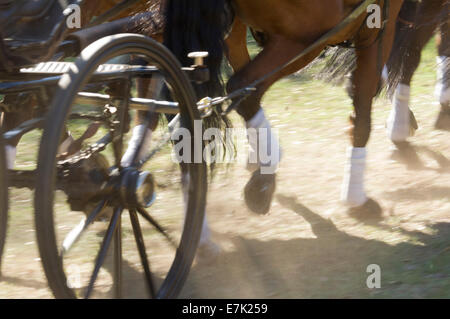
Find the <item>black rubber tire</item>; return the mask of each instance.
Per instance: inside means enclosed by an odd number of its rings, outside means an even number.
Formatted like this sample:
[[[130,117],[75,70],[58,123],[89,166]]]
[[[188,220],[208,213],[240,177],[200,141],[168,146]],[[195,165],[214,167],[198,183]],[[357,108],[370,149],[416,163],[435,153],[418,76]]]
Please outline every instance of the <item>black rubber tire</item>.
[[[7,231],[8,213],[8,186],[6,165],[5,150],[2,136],[0,131],[0,279],[1,277],[2,263]]]
[[[171,86],[180,104],[180,110],[183,126],[194,132],[194,120],[201,119],[196,106],[196,97],[191,84],[178,61],[169,50],[157,42],[147,37],[133,34],[119,34],[100,39],[86,48],[75,62],[76,70],[72,70],[61,78],[54,96],[44,129],[39,152],[35,198],[35,217],[38,245],[43,265],[50,287],[56,298],[76,298],[74,291],[67,286],[67,280],[62,264],[57,246],[53,212],[54,206],[54,195],[56,155],[63,131],[63,127],[69,113],[76,94],[99,64],[104,63],[112,57],[124,54],[136,53],[146,55],[162,69],[166,77],[171,79]],[[179,246],[173,263],[155,298],[176,298],[182,288],[191,267],[199,241],[206,200],[207,182],[207,172],[205,162],[195,164],[188,164],[191,177],[190,181],[188,210]]]

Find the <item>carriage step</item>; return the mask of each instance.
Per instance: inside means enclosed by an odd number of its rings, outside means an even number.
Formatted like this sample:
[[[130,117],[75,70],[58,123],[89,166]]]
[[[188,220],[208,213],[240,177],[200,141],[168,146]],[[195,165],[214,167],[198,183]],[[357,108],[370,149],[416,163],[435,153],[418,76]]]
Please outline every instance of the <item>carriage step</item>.
[[[74,67],[75,63],[69,62],[43,62],[28,68],[23,68],[19,71],[22,73],[33,74],[39,74],[44,76],[51,75],[60,75],[68,72]],[[97,69],[96,73],[107,73],[124,71],[135,70],[142,70],[155,71],[155,67],[150,67],[133,65],[119,64],[101,64]]]
[[[0,83],[0,94],[21,93],[39,89],[48,86],[56,86],[61,76],[76,67],[74,62],[43,62],[30,67],[20,69],[20,72],[11,74],[3,74],[7,81]],[[122,80],[130,77],[147,77],[159,72],[156,66],[129,65],[127,64],[103,64],[98,67],[91,80],[97,81],[116,80]],[[203,83],[209,80],[209,70],[205,67],[183,67],[182,69],[191,81],[199,83]]]
[[[12,74],[5,74],[7,81],[0,83],[0,94],[19,93],[27,92],[49,86],[56,86],[61,76],[70,70],[75,68],[75,63],[69,62],[43,62],[30,67],[20,69],[20,72]],[[103,64],[98,67],[92,79],[96,81],[115,80],[122,80],[131,76],[141,76],[146,77],[158,72],[157,68],[153,66],[130,65],[124,64]]]
[[[35,76],[50,76],[61,75],[68,72],[75,63],[71,62],[43,62],[27,68],[23,68],[20,70],[20,74],[29,74]],[[126,64],[102,64],[96,70],[95,74],[107,74],[125,72],[123,71],[142,74],[150,74],[158,71],[155,66],[130,65]],[[191,81],[202,83],[209,81],[210,76],[208,68],[202,67],[183,67],[182,70],[187,74]]]

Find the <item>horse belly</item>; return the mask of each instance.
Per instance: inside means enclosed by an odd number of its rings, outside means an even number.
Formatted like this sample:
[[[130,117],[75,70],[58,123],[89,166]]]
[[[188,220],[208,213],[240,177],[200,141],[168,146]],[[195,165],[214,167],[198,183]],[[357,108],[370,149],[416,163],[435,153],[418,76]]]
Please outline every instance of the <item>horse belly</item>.
[[[278,1],[268,0],[234,0],[233,5],[236,14],[243,22],[255,30],[274,35],[280,35],[295,41],[309,42],[313,41],[339,23],[345,16],[346,3],[342,0],[318,0],[314,1],[306,0],[282,0]]]

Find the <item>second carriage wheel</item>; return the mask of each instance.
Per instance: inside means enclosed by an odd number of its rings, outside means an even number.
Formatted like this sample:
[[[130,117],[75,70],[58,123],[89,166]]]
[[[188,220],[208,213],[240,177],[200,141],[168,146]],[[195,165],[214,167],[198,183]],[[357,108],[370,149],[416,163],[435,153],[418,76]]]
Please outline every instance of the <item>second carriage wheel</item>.
[[[147,295],[153,298],[172,298],[177,297],[186,279],[194,258],[203,221],[206,197],[206,164],[202,161],[191,161],[187,150],[194,145],[194,121],[200,119],[192,86],[175,57],[163,46],[147,37],[131,34],[120,34],[100,39],[85,49],[68,72],[60,79],[46,122],[40,146],[35,201],[37,239],[43,265],[51,289],[57,298],[122,298],[139,298]],[[158,129],[153,128],[155,112],[174,114],[164,116]],[[183,142],[184,154],[173,156],[179,142]],[[170,138],[175,132],[183,132],[177,142]]]
[[[6,238],[7,229],[8,213],[8,193],[7,172],[6,165],[5,150],[1,130],[0,131],[0,281],[1,279],[1,269],[4,249]]]

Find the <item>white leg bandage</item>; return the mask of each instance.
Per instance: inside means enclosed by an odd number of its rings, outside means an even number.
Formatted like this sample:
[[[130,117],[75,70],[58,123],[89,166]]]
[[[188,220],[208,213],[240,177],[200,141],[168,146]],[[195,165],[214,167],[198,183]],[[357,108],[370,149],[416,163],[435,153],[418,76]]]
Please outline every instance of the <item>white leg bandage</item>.
[[[68,138],[65,139],[60,145],[58,149],[58,155],[61,155],[68,152],[70,147],[74,141],[74,139],[70,133],[67,134],[69,134]]]
[[[435,95],[439,100],[442,106],[450,102],[450,88],[448,85],[448,80],[445,79],[445,75],[448,70],[450,66],[450,57],[440,56],[437,59],[437,78],[438,78],[435,91]]]
[[[211,232],[208,223],[205,211],[204,217],[199,244],[200,246],[211,241]],[[185,174],[182,178],[183,193],[184,211],[184,220],[185,220],[187,212],[188,196],[189,178],[189,174]]]
[[[269,122],[266,118],[262,107],[255,115],[255,116],[246,123],[248,140],[249,142],[249,165],[256,168],[260,168],[262,174],[274,174],[276,171],[281,158],[281,152],[277,135],[275,133],[271,127]]]
[[[346,164],[344,180],[342,188],[341,198],[344,203],[351,207],[357,207],[363,205],[367,201],[367,197],[364,190],[364,175],[366,159],[366,148],[362,148],[350,147],[347,152],[348,163]]]
[[[15,160],[16,156],[16,151],[17,153],[16,147],[10,146],[12,145],[7,145],[5,148],[6,163],[7,169],[13,169],[14,167]]]
[[[145,126],[144,124],[135,126],[132,132],[132,136],[128,144],[128,147],[121,161],[121,165],[124,167],[128,167],[132,164],[133,156],[137,150],[142,139],[145,133],[145,140],[144,140],[137,159],[139,160],[143,158],[147,153],[150,147],[152,134],[152,131]]]
[[[407,85],[399,84],[395,92],[393,104],[393,108],[388,119],[387,124],[387,130],[388,136],[392,141],[399,142],[405,141],[410,135],[410,111],[409,107],[410,95],[410,87]]]

